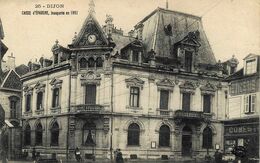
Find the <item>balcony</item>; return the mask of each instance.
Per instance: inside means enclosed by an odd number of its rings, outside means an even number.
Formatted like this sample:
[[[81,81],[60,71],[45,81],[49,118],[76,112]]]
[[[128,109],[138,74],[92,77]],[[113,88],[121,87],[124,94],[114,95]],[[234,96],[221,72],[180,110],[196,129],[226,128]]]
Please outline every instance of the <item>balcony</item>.
[[[103,108],[106,108],[102,105],[96,104],[81,104],[79,105],[72,105],[71,107],[71,111],[69,112],[78,113],[88,113],[95,114],[99,114],[103,113],[105,109]]]
[[[212,118],[212,114],[210,113],[206,113],[198,111],[190,111],[176,110],[174,113],[174,117],[175,119],[190,120],[195,120],[204,121],[208,120]]]

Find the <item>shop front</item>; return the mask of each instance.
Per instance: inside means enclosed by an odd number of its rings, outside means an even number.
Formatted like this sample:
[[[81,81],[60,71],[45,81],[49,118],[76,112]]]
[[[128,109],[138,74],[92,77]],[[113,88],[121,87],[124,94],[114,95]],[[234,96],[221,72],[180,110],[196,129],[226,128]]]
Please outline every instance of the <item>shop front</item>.
[[[246,149],[246,151],[248,158],[253,159],[259,159],[259,118],[251,118],[247,119],[241,119],[225,121],[224,124],[224,148],[225,152],[229,152],[228,151],[235,146],[244,146]]]

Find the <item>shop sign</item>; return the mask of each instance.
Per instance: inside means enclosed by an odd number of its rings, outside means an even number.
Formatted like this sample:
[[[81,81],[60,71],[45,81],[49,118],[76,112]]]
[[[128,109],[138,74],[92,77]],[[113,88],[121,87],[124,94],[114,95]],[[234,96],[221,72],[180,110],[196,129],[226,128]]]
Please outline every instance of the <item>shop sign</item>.
[[[225,135],[240,134],[252,134],[256,133],[257,135],[259,128],[258,130],[259,126],[260,125],[254,124],[255,125],[250,124],[252,125],[247,125],[231,126],[225,126]]]

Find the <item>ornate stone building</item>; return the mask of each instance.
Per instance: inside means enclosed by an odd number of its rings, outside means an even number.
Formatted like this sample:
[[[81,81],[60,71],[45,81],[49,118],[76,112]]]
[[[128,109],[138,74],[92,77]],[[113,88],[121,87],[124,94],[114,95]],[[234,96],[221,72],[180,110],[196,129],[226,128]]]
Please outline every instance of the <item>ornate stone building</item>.
[[[52,59],[41,58],[39,63],[29,63],[30,72],[22,77],[23,85],[23,149],[29,151],[33,147],[43,155],[73,159],[75,147],[79,147],[85,158],[91,158],[94,154],[95,158],[113,158],[114,149],[121,148],[124,158],[136,159],[179,159],[184,157],[193,158],[204,158],[207,152],[212,155],[216,144],[223,148],[222,143],[223,127],[220,120],[224,120],[226,112],[227,94],[227,83],[223,81],[223,65],[216,61],[202,26],[202,22],[200,17],[174,11],[158,8],[138,23],[127,37],[122,31],[115,28],[112,17],[108,14],[105,24],[102,28],[95,17],[93,2],[90,2],[90,11],[80,31],[74,38],[71,44],[66,47],[60,46],[58,40],[52,49],[53,54]]]

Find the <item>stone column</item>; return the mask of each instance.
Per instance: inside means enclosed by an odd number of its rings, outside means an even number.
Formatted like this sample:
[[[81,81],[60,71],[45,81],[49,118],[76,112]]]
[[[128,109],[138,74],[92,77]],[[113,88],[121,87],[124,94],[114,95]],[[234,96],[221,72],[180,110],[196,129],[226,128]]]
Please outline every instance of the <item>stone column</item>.
[[[74,158],[75,140],[75,136],[76,124],[76,120],[75,116],[72,115],[68,117],[69,122],[68,131],[68,143],[69,153],[69,157],[67,158],[72,159]]]

